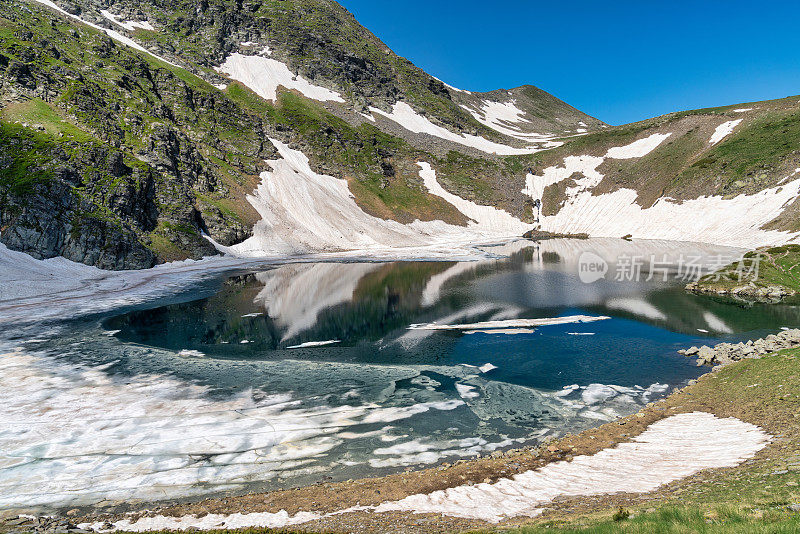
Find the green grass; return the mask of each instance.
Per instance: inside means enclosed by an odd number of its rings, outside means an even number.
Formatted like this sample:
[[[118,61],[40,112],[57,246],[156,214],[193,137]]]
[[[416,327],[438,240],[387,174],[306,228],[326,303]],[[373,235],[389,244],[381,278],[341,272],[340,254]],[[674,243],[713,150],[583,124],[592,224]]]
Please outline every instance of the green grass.
[[[81,129],[69,122],[65,116],[51,105],[38,98],[35,98],[27,101],[10,104],[3,108],[1,114],[4,121],[15,123],[16,122],[42,126],[47,133],[53,136],[66,136],[78,141],[87,141],[92,138]]]
[[[49,160],[48,155],[53,142],[50,136],[42,132],[37,132],[21,126],[0,121],[0,200],[4,202],[7,195],[22,196],[31,192],[35,184],[52,180],[52,172],[43,168]]]
[[[616,521],[612,518],[602,519],[582,525],[566,526],[548,526],[526,527],[509,531],[509,534],[649,534],[775,534],[800,532],[800,514],[792,513],[786,508],[775,507],[767,510],[741,508],[730,506],[724,506],[705,510],[699,507],[667,507],[639,514],[634,513],[633,517]]]
[[[767,111],[751,123],[746,123],[722,142],[705,153],[702,158],[695,162],[678,176],[677,180],[683,183],[706,179],[710,176],[720,176],[725,180],[721,185],[738,190],[744,188],[748,192],[755,192],[768,184],[785,160],[800,151],[800,110],[795,109]]]

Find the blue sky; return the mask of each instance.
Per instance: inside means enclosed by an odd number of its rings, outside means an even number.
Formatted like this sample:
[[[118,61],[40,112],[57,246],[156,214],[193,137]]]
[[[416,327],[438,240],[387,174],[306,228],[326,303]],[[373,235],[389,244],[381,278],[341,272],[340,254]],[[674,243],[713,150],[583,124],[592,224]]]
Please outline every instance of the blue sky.
[[[490,2],[483,0],[339,0],[357,19],[397,52],[432,74],[457,87],[476,91],[509,88],[529,83],[542,88],[587,113],[612,124],[626,123],[674,111],[800,95],[800,2],[795,1],[647,1],[539,1],[509,0]]]

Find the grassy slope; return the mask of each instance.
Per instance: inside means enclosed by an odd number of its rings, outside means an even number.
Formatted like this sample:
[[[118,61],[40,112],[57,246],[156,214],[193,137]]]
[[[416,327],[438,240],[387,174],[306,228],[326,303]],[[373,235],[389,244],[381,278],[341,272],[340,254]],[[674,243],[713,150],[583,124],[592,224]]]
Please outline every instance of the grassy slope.
[[[632,188],[639,192],[638,202],[645,208],[664,195],[679,199],[697,198],[702,195],[719,195],[730,197],[740,194],[752,194],[767,187],[773,187],[800,167],[800,107],[797,96],[778,100],[674,113],[635,123],[606,129],[580,137],[569,139],[563,147],[541,154],[541,164],[536,170],[553,165],[563,165],[564,156],[584,154],[602,156],[611,146],[621,146],[656,133],[673,133],[670,137],[645,157],[628,160],[608,160],[597,169],[607,177],[596,190],[598,194],[622,188]],[[721,122],[744,119],[733,133],[712,147],[708,140]],[[776,229],[798,229],[797,208],[793,207],[790,215],[770,226]],[[551,192],[551,204],[562,201],[564,196]],[[736,113],[734,108],[754,108],[752,112]]]
[[[209,71],[213,65],[221,63],[229,52],[238,49],[238,42],[253,40],[269,44],[274,56],[286,62],[294,71],[321,84],[335,86],[358,108],[373,105],[384,108],[402,98],[434,120],[460,130],[480,133],[491,138],[500,139],[499,134],[482,125],[453,102],[443,84],[392,51],[338,3],[325,0],[276,0],[245,2],[234,0],[209,0],[200,6],[193,0],[150,0],[143,3],[120,1],[117,7],[141,10],[168,31],[136,31],[137,38],[192,63],[197,72]],[[92,6],[86,1],[78,3],[87,8]]]

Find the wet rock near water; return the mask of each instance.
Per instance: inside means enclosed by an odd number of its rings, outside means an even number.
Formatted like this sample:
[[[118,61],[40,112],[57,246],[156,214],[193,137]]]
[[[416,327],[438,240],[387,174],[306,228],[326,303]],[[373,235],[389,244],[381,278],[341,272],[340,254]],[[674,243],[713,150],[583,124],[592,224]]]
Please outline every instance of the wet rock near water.
[[[708,346],[696,347],[678,351],[682,355],[689,357],[696,357],[698,366],[708,365],[713,366],[730,364],[745,359],[762,357],[780,350],[800,347],[800,329],[792,329],[768,336],[764,338],[735,344],[731,343],[722,343],[712,347]]]
[[[754,284],[743,285],[731,288],[708,286],[700,282],[695,282],[687,285],[685,289],[689,292],[697,294],[717,296],[749,301],[775,303],[797,295],[797,292],[789,288],[777,285],[769,286],[758,286]]]
[[[81,529],[66,518],[45,516],[39,517],[24,515],[0,520],[0,532],[12,534],[21,533],[62,534],[87,534],[91,531]]]

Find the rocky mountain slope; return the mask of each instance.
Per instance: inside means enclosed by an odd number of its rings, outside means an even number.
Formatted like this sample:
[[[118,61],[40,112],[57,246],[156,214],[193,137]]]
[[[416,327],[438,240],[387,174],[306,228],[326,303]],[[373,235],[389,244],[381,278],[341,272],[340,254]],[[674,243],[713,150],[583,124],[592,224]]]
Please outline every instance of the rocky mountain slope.
[[[0,243],[40,258],[59,256],[108,269],[144,268],[160,262],[227,251],[247,255],[359,249],[422,249],[433,245],[519,235],[530,229],[619,237],[626,236],[710,241],[747,246],[787,242],[799,231],[796,217],[800,168],[799,99],[673,114],[630,125],[609,127],[532,86],[481,94],[449,87],[391,51],[338,4],[327,0],[236,1],[12,0],[0,6]]]

